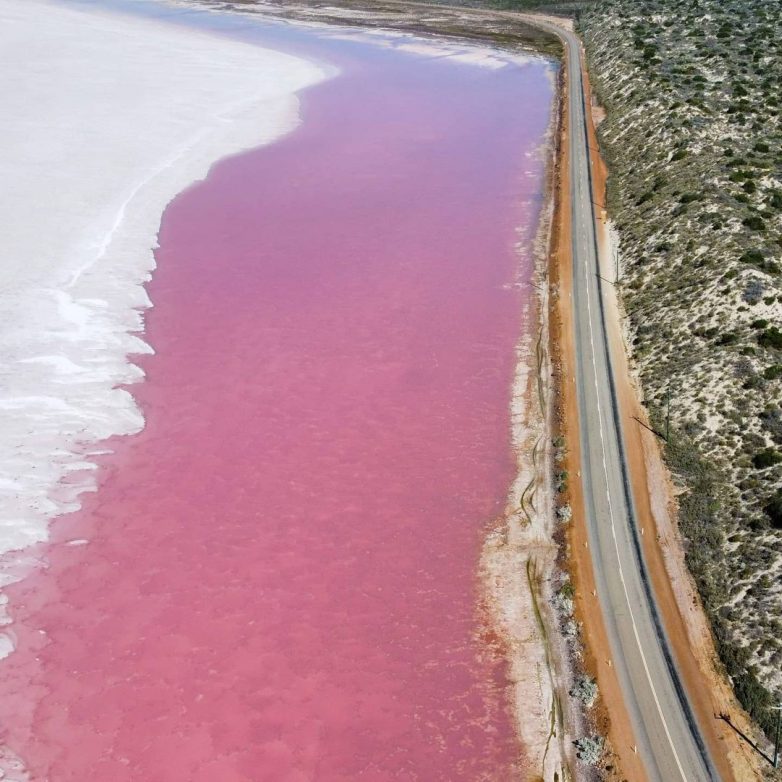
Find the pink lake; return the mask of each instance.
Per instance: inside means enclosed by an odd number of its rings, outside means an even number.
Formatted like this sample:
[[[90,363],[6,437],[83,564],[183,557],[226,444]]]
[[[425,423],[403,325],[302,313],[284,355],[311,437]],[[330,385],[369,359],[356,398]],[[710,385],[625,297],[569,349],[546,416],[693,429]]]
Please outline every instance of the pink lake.
[[[317,32],[272,27],[258,41],[340,63],[342,74],[302,95],[302,125],[273,145],[224,161],[169,206],[163,220],[145,336],[157,354],[139,360],[147,379],[131,388],[147,419],[143,433],[109,443],[114,452],[102,459],[98,493],[84,497],[83,509],[53,522],[51,542],[38,553],[47,565],[8,590],[19,649],[1,664],[0,713],[3,740],[22,758],[34,782],[277,782],[517,780],[522,763],[503,662],[481,620],[478,562],[484,537],[503,508],[514,473],[509,407],[516,349],[530,296],[531,250],[543,187],[543,145],[552,102],[551,64],[539,59],[495,70],[318,37]]]

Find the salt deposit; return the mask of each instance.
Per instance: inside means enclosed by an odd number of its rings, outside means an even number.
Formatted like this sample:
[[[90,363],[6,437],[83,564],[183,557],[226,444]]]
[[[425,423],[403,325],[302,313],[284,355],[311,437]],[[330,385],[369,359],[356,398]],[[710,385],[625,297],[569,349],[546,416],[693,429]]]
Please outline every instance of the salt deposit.
[[[324,68],[296,57],[151,20],[66,6],[45,0],[0,0],[0,104],[0,220],[0,431],[0,553],[19,550],[46,538],[48,522],[54,515],[77,508],[79,494],[94,487],[96,443],[113,435],[128,435],[142,428],[144,419],[124,385],[139,380],[140,373],[127,356],[151,351],[140,336],[144,309],[150,305],[144,287],[154,266],[153,251],[163,209],[176,194],[205,175],[213,162],[228,155],[269,142],[291,130],[299,121],[296,92],[326,77]],[[0,657],[12,648],[6,636],[0,637]],[[1,584],[15,578],[3,573]]]

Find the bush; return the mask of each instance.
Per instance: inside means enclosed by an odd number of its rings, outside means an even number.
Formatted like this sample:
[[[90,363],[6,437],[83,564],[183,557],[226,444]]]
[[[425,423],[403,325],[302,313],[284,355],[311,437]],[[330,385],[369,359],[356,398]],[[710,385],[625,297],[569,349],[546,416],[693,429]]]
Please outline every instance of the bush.
[[[572,518],[572,507],[568,504],[564,504],[559,507],[556,512],[557,517],[559,521],[565,523],[569,522]]]
[[[748,280],[742,295],[743,299],[748,303],[753,305],[758,303],[761,299],[765,290],[765,287],[762,280],[755,278]]]
[[[772,524],[775,529],[782,529],[782,489],[778,489],[767,503],[764,509]]]
[[[728,332],[719,337],[716,341],[717,345],[725,346],[735,344],[738,340],[738,335],[734,332]]]
[[[777,445],[782,445],[782,411],[779,407],[769,406],[758,415],[763,428]]]
[[[782,349],[782,332],[777,327],[773,326],[764,330],[758,337],[758,342],[761,347],[777,349]]]
[[[728,674],[732,681],[737,697],[751,717],[755,719],[769,736],[773,735],[777,715],[769,709],[774,705],[770,693],[760,684],[755,670],[749,663],[749,652],[747,648],[735,646],[730,640],[727,626],[722,616],[716,614],[712,616],[714,633],[719,655],[725,666]]]
[[[763,219],[758,215],[750,215],[743,220],[742,223],[744,226],[752,230],[759,231],[765,230],[765,223]]]
[[[782,461],[782,454],[772,448],[767,448],[753,455],[753,465],[758,469],[765,469],[774,465]]]
[[[757,249],[750,249],[744,253],[739,257],[739,261],[745,263],[759,265],[763,263],[765,259],[763,253]]]
[[[587,708],[591,708],[594,704],[598,694],[598,688],[596,683],[590,676],[580,676],[571,689],[569,694],[584,704]]]
[[[583,737],[575,741],[577,758],[587,765],[596,765],[600,760],[603,754],[604,748],[604,739],[599,736]]]
[[[774,380],[782,376],[782,364],[776,364],[766,368],[763,373],[763,377],[767,380]]]
[[[640,206],[648,201],[653,197],[653,193],[650,191],[643,193],[637,200],[635,205]]]

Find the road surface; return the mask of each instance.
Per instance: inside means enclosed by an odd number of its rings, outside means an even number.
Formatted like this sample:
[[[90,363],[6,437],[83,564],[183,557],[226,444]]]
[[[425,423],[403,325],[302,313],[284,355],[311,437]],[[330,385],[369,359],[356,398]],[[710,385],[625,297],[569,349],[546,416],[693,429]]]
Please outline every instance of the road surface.
[[[640,752],[650,779],[662,782],[696,782],[719,779],[682,686],[651,589],[642,554],[622,441],[622,426],[616,401],[601,289],[607,283],[598,276],[598,259],[580,46],[577,36],[564,29],[529,19],[557,34],[567,46],[568,96],[573,268],[573,305],[581,454],[581,469],[587,526],[597,588],[612,652],[612,661],[622,688]]]

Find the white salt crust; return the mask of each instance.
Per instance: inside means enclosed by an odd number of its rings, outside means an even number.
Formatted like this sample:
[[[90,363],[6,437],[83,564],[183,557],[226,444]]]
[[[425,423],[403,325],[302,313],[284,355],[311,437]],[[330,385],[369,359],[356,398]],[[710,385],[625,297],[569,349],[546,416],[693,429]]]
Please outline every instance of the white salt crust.
[[[298,91],[329,76],[320,65],[285,54],[148,19],[71,7],[46,0],[0,0],[0,295],[0,553],[17,552],[45,539],[51,517],[78,508],[80,493],[95,489],[95,457],[102,439],[139,432],[145,422],[130,393],[116,386],[139,380],[141,373],[127,356],[152,351],[140,336],[144,308],[151,306],[143,287],[155,266],[153,254],[163,209],[178,192],[205,176],[213,162],[239,151],[269,143],[298,124]],[[25,556],[19,553],[0,570],[0,588],[17,579]],[[0,632],[0,659],[13,649],[13,635]],[[0,779],[23,778],[0,763]],[[4,602],[0,602],[0,625],[6,625]]]

